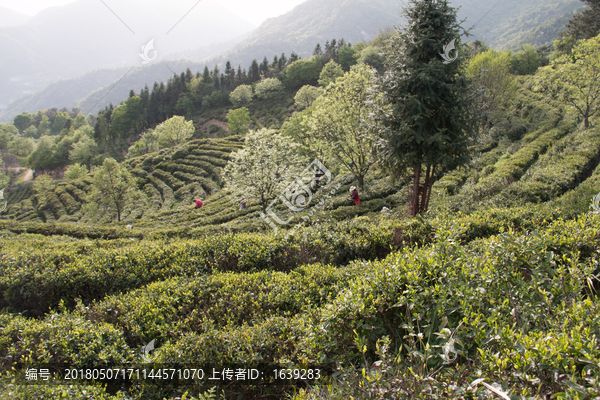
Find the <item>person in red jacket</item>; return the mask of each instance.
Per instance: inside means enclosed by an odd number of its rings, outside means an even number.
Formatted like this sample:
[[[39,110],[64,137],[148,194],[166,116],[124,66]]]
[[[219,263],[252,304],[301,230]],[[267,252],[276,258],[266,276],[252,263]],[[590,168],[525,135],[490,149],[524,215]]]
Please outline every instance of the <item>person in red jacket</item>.
[[[354,205],[360,205],[360,200],[358,192],[356,187],[354,186],[353,185],[350,189],[350,194],[349,199],[353,201],[354,203]]]
[[[197,208],[201,208],[203,206],[203,202],[199,199],[198,199],[196,200],[195,201],[195,206],[196,210]]]

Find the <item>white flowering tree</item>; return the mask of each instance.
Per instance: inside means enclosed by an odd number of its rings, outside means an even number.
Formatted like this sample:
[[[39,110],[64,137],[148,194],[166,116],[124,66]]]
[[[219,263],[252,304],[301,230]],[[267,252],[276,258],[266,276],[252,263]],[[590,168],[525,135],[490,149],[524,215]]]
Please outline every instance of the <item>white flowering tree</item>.
[[[298,110],[302,110],[307,108],[311,106],[316,99],[323,94],[324,90],[322,88],[306,85],[299,89],[294,98],[295,102],[295,105]]]
[[[238,202],[244,199],[256,199],[261,205],[262,209],[265,213],[268,205],[296,178],[300,171],[300,160],[297,154],[297,144],[293,143],[289,137],[279,135],[276,131],[268,129],[262,129],[258,131],[250,131],[245,140],[245,147],[232,154],[232,158],[225,168],[223,173],[226,181],[225,189],[231,192],[234,199]]]
[[[192,121],[186,121],[184,117],[180,116],[175,116],[162,123],[155,128],[155,133],[158,137],[159,142],[162,147],[172,147],[182,143],[192,137],[195,132],[195,129]]]
[[[282,83],[276,78],[268,78],[262,80],[256,84],[255,89],[255,95],[260,99],[264,100],[278,97],[283,93],[284,87]]]
[[[374,143],[372,136],[372,131],[374,123],[371,116],[372,111],[368,104],[371,73],[366,67],[354,69],[328,86],[324,94],[315,100],[303,123],[308,129],[299,132],[304,133],[305,137],[301,142],[307,143],[316,155],[323,151],[328,161],[333,161],[335,165],[342,170],[353,175],[357,180],[360,187],[364,186],[364,179],[375,162],[373,155]]]
[[[253,94],[251,86],[247,85],[239,85],[236,89],[231,92],[229,96],[230,100],[235,107],[242,107],[249,104],[252,100]]]

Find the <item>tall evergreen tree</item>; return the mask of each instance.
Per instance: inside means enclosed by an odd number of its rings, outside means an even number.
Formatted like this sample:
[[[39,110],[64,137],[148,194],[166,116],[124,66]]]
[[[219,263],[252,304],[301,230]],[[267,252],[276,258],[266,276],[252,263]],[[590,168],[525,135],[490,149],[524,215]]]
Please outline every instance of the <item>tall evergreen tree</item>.
[[[252,62],[248,72],[250,83],[256,82],[260,80],[260,71],[258,63],[256,59],[255,58]]]
[[[245,83],[244,74],[242,74],[242,70],[240,65],[238,65],[238,67],[235,82],[235,86],[238,86]]]
[[[460,27],[457,22],[455,9],[449,6],[447,0],[416,0],[405,11],[408,22],[401,34],[390,37],[390,46],[385,52],[387,70],[378,82],[378,92],[383,94],[384,106],[380,107],[378,114],[381,125],[380,151],[385,163],[395,177],[400,177],[408,171],[412,172],[413,184],[412,215],[423,213],[428,209],[431,190],[436,174],[466,164],[469,160],[469,139],[473,136],[475,121],[474,105],[469,82],[463,72],[463,60],[459,59],[445,64],[440,55],[445,53],[444,46],[460,40]]]
[[[313,51],[313,56],[319,56],[323,54],[320,43],[319,44],[318,42]],[[294,54],[296,53],[291,53]]]
[[[185,81],[186,83],[190,83],[194,76],[190,69],[188,67],[186,70],[185,77]]]
[[[107,111],[100,111],[97,118],[94,130],[94,138],[96,142],[101,143],[109,139],[110,133],[110,127],[105,115]]]
[[[149,99],[150,95],[149,88],[147,84],[145,84],[144,88],[141,90],[140,95],[141,100],[142,98],[142,103],[144,110],[147,110],[149,103]]]
[[[212,72],[212,76],[215,88],[218,89],[220,89],[221,83],[220,71],[217,64],[215,66]]]
[[[165,120],[166,120],[165,114],[166,98],[166,88],[163,82],[161,82],[158,88],[157,94],[156,99],[157,97],[157,122],[161,122]]]
[[[558,40],[554,42],[555,53],[552,58],[556,59],[560,56],[566,54],[571,54],[571,50],[576,46],[578,40],[594,38],[600,33],[600,0],[581,0],[589,7],[581,12],[574,15],[566,25],[567,29],[559,34]]]
[[[147,111],[148,121],[151,125],[158,122],[159,107],[158,102],[158,96],[159,86],[157,82],[154,82],[153,88],[150,94],[149,99],[148,107]]]
[[[261,75],[264,76],[265,76],[268,74],[269,70],[269,63],[267,57],[265,56],[262,62],[259,67]]]
[[[111,101],[109,105],[106,109],[105,113],[105,117],[108,123],[110,124],[112,116],[112,114],[115,108],[112,102]],[[54,122],[51,123],[54,124]],[[56,114],[55,117],[56,119]]]
[[[211,77],[210,72],[208,66],[205,65],[205,66],[202,77],[204,83],[208,83],[211,82]]]
[[[231,67],[231,63],[229,60],[226,62],[225,71],[225,79],[224,86],[228,89],[234,88],[233,87],[235,79],[235,69]]]
[[[567,27],[568,31],[578,39],[589,39],[597,36],[600,32],[600,0],[580,0],[585,3],[589,8],[577,14],[568,22]]]
[[[337,46],[336,48],[337,43],[336,39],[332,39],[332,41],[331,42],[327,41],[325,45],[325,54],[324,52],[325,62],[326,62],[330,60],[333,60],[337,62]]]
[[[287,65],[287,59],[284,52],[281,56],[279,59],[279,69],[280,71],[284,69]]]
[[[288,65],[300,59],[300,57],[293,51],[290,56],[288,63]],[[320,50],[320,45],[318,45],[319,47]]]

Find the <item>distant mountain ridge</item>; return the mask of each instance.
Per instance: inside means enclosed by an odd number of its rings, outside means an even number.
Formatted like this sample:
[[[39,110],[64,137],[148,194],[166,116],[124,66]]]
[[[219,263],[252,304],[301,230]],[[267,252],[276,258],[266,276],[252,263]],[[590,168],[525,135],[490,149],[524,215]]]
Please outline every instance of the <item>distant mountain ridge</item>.
[[[306,57],[311,55],[317,42],[323,44],[325,40],[344,38],[348,42],[353,43],[373,39],[381,28],[387,25],[398,25],[403,23],[404,19],[402,15],[403,3],[395,0],[308,0],[282,16],[268,19],[245,39],[223,55],[214,61],[222,62],[226,59],[231,61],[235,65],[240,64],[245,65],[250,63],[253,59],[262,55],[271,55],[294,51],[301,56]]]
[[[23,111],[34,112],[42,108],[83,105],[82,110],[92,106],[103,96],[107,96],[90,111],[95,112],[112,102],[116,104],[127,97],[130,89],[138,91],[147,83],[151,87],[154,81],[167,80],[172,74],[166,66],[178,74],[188,67],[195,73],[206,65],[224,64],[227,59],[236,67],[239,63],[245,69],[255,57],[261,61],[263,56],[272,57],[285,52],[288,56],[292,50],[304,57],[310,56],[316,43],[324,44],[326,40],[343,38],[348,42],[355,43],[359,41],[372,39],[383,26],[390,25],[401,26],[404,20],[402,16],[403,2],[394,0],[308,0],[282,16],[269,19],[238,42],[230,41],[222,47],[232,49],[219,56],[214,56],[217,52],[215,44],[194,50],[180,52],[176,55],[189,59],[165,62],[163,66],[154,65],[151,70],[135,70],[109,92],[117,81],[88,86],[88,96],[74,96],[62,104],[52,103],[52,93],[56,93],[58,98],[60,91],[73,86],[70,82],[64,81],[39,93],[12,103],[0,116],[0,121],[9,121],[17,114]],[[505,0],[499,3],[495,0],[453,0],[452,5],[459,8],[459,18],[467,20],[463,25],[467,30],[473,27],[467,40],[483,40],[493,48],[502,49],[507,48],[515,50],[525,43],[539,45],[552,43],[568,19],[577,10],[583,8],[580,0]],[[97,71],[89,74],[87,79],[94,82]],[[36,98],[43,97],[43,102]]]
[[[12,10],[4,7],[0,7],[0,27],[15,26],[22,24],[31,18],[27,15]]]
[[[464,27],[468,29],[475,25],[469,33],[473,35],[470,40],[478,39],[485,41],[487,45],[493,48],[517,50],[524,44],[542,45],[551,43],[558,36],[558,32],[564,29],[564,25],[576,10],[583,9],[583,3],[579,0],[503,0],[499,2],[495,0],[454,0],[450,2],[455,6],[460,6],[459,13],[459,18],[467,18]]]
[[[269,19],[251,33],[242,41],[214,61],[221,62],[228,59],[234,64],[246,64],[259,55],[277,54],[286,51],[294,50],[301,56],[310,56],[316,43],[335,38],[342,38],[353,43],[358,41],[371,39],[377,34],[379,29],[387,25],[402,26],[405,20],[401,12],[407,2],[396,0],[308,0],[282,16]],[[482,40],[492,47],[516,49],[524,43],[524,39],[536,35],[532,33],[542,25],[558,21],[542,35],[537,35],[537,44],[551,43],[558,34],[560,23],[566,22],[576,9],[582,8],[582,3],[578,0],[504,0],[500,2],[496,0],[451,0],[451,4],[458,9],[458,17],[466,20],[463,25],[472,36],[465,40]]]
[[[0,27],[0,104],[0,108],[24,94],[34,92],[43,88],[53,81],[75,77],[100,68],[115,68],[139,65],[141,60],[138,55],[144,45],[154,38],[157,60],[164,60],[168,54],[177,53],[218,42],[234,39],[252,30],[254,26],[231,12],[216,0],[204,0],[191,9],[195,2],[185,1],[174,3],[163,3],[151,8],[143,0],[130,0],[126,3],[110,2],[110,8],[99,1],[79,0],[65,6],[46,9],[19,26]]]

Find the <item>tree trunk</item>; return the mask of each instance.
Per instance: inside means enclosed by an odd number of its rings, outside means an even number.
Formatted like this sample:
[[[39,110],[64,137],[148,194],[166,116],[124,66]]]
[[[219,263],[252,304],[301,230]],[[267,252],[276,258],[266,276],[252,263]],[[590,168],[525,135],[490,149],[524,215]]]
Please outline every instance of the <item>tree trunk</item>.
[[[413,191],[413,199],[411,211],[411,215],[415,217],[418,212],[419,206],[420,184],[419,186],[420,178],[421,165],[418,164],[413,167],[414,174]]]
[[[429,182],[429,187],[427,193],[427,197],[426,199],[424,211],[427,211],[428,209],[430,199],[432,188],[433,183],[434,183],[433,179],[435,171],[435,166],[432,166],[431,171]]]
[[[431,169],[430,165],[427,165],[426,172],[421,199],[419,211],[420,214],[424,212],[425,212],[426,208],[427,192],[428,193],[430,177],[430,169]]]
[[[356,176],[356,180],[357,178],[359,188],[363,188],[364,184],[364,175],[358,175],[360,176]]]

